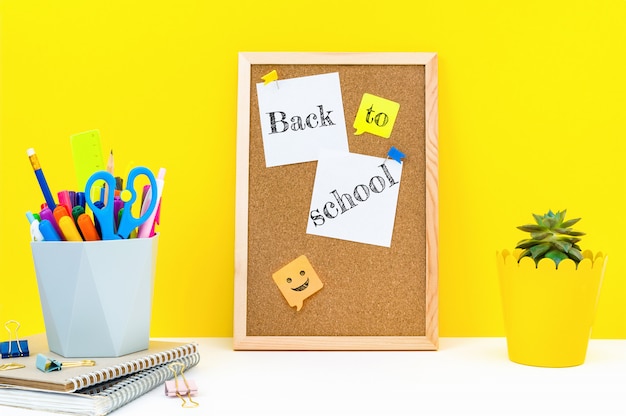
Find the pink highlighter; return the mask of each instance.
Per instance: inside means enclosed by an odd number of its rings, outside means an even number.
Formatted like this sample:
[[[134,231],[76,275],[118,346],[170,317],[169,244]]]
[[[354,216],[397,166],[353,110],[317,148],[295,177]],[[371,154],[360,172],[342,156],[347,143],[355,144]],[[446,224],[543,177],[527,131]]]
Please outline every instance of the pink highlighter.
[[[166,173],[166,168],[160,168],[156,182],[157,188],[156,192],[157,204],[157,208],[152,211],[152,213],[146,221],[139,226],[137,237],[140,238],[146,238],[151,237],[154,233],[155,220],[158,211],[160,214],[160,205],[164,184],[164,177]],[[143,204],[141,212],[143,214],[151,202],[151,199],[155,197],[154,190],[150,189],[147,194]]]

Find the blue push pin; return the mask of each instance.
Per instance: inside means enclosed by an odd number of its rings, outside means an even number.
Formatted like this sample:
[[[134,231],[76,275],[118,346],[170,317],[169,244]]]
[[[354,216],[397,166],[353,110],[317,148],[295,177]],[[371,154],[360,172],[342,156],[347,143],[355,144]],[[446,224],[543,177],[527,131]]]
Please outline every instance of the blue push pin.
[[[388,158],[391,158],[398,162],[398,163],[402,163],[401,159],[405,157],[406,155],[396,148],[392,146],[388,152]]]

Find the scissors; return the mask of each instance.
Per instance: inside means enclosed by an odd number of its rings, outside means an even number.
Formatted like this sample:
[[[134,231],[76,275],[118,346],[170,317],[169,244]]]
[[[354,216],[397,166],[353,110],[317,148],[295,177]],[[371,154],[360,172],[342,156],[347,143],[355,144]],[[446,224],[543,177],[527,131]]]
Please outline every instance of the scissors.
[[[85,194],[86,202],[93,212],[100,225],[102,240],[126,239],[132,231],[148,219],[156,207],[157,202],[157,198],[152,198],[148,207],[138,218],[132,216],[131,207],[137,198],[137,194],[134,188],[134,183],[138,176],[142,175],[147,177],[150,183],[150,189],[155,190],[157,189],[156,179],[150,170],[143,166],[139,166],[132,169],[129,173],[126,185],[126,190],[123,191],[121,198],[124,203],[124,207],[118,227],[116,228],[114,201],[114,192],[108,192],[107,200],[105,207],[100,204],[96,205],[97,201],[93,201],[91,195],[91,189],[95,182],[102,180],[110,190],[114,190],[116,186],[116,179],[112,174],[106,171],[98,171],[91,175],[86,184],[86,189]],[[129,193],[131,198],[125,198]]]

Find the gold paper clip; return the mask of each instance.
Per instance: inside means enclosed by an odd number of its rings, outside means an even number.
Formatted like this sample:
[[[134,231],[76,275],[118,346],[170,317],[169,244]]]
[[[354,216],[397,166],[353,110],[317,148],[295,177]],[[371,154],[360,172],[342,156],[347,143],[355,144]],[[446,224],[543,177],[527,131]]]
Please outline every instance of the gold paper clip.
[[[4,364],[0,365],[0,371],[4,371],[18,369],[25,368],[25,365],[17,363],[7,363],[9,364]]]
[[[44,372],[59,371],[65,367],[93,366],[97,363],[93,360],[84,360],[72,362],[60,362],[57,360],[49,358],[42,354],[38,354],[36,358],[36,367],[40,370]]]
[[[10,320],[5,323],[5,327],[9,334],[9,341],[0,343],[0,352],[2,358],[27,357],[29,356],[28,341],[19,339],[18,331],[20,327],[20,323],[14,320]],[[13,332],[10,327],[11,323],[16,325]],[[15,340],[11,340],[14,336]]]
[[[192,400],[191,395],[197,393],[197,386],[193,380],[187,381],[184,374],[185,364],[177,362],[167,365],[174,374],[173,380],[167,380],[165,383],[165,394],[170,397],[177,396],[183,401],[182,407],[187,408],[191,408],[198,407],[200,404]],[[185,386],[179,386],[176,367],[180,367],[180,375]],[[183,395],[187,395],[188,402],[184,399]]]

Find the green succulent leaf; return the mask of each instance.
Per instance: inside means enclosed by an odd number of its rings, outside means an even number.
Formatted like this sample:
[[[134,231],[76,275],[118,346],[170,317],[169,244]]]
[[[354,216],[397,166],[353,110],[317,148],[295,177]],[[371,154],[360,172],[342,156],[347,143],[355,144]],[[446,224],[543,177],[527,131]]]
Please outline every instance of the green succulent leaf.
[[[545,225],[547,227],[551,229],[555,227],[558,223],[556,218],[554,217],[546,217],[543,222]]]
[[[544,256],[546,258],[552,259],[555,263],[558,266],[561,260],[567,259],[568,255],[564,254],[564,253],[558,250],[551,250],[547,252],[546,252]]]
[[[545,230],[545,228],[537,225],[532,224],[528,224],[526,225],[518,226],[517,228],[522,231],[527,232],[539,232]]]
[[[561,223],[561,228],[569,228],[582,219],[580,218],[574,218],[576,219],[571,219]]]
[[[557,224],[561,224],[565,218],[565,212],[567,211],[558,211],[554,216],[554,217],[556,220]]]
[[[572,247],[567,254],[571,258],[577,263],[581,261],[583,258],[583,256],[579,248],[576,248]]]
[[[549,250],[550,250],[551,246],[549,243],[541,243],[541,244],[533,246],[534,247],[529,248],[532,257],[536,260],[539,258]]]
[[[539,226],[544,227],[543,218],[544,217],[534,213],[532,214],[536,222]]]
[[[572,245],[570,242],[564,241],[560,241],[558,240],[553,243],[556,248],[562,252],[567,254],[572,247]]]
[[[531,238],[535,240],[543,240],[547,238],[552,235],[552,233],[544,231],[539,232],[531,233]]]
[[[573,230],[569,229],[564,229],[558,228],[554,230],[558,232],[561,234],[563,234],[571,236],[582,236],[586,234],[583,232]]]
[[[532,239],[527,239],[519,241],[515,248],[523,249],[527,249],[531,247],[541,243],[542,242]]]
[[[578,231],[572,231],[567,235],[574,236],[582,236],[586,235],[586,233]]]

